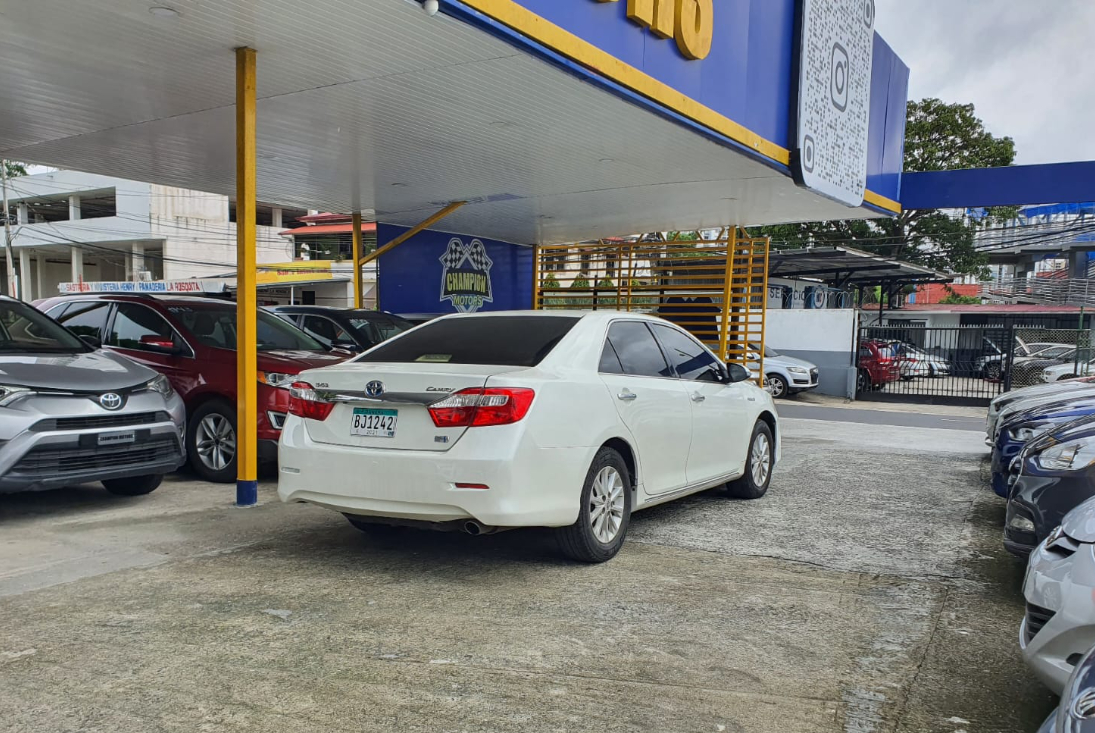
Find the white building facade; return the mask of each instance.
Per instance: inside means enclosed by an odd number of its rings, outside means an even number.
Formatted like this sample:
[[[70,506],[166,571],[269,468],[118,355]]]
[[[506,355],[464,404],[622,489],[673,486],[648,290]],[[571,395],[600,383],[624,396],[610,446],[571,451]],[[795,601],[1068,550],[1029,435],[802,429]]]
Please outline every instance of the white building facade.
[[[72,171],[61,170],[9,179],[7,195],[14,222],[11,227],[14,271],[24,301],[57,295],[60,283],[135,280],[175,280],[233,275],[236,267],[236,231],[233,202],[225,196]],[[257,219],[257,263],[262,264],[282,263],[293,260],[292,243],[278,234],[307,211],[259,205]],[[13,295],[5,263],[0,258],[5,293]]]

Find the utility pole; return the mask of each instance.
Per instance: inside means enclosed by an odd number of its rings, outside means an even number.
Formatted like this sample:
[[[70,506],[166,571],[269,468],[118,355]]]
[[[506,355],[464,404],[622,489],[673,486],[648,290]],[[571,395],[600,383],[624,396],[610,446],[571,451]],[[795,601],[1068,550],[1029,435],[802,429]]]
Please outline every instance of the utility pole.
[[[9,294],[13,297],[18,297],[15,285],[14,267],[12,253],[12,241],[7,188],[7,160],[0,159],[0,186],[2,186],[5,248]]]

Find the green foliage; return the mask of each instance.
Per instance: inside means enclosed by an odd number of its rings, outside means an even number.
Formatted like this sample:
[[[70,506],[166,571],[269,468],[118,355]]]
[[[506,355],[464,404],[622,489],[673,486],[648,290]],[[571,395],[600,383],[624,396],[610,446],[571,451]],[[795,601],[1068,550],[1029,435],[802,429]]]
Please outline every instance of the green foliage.
[[[591,294],[584,294],[577,297],[568,297],[566,300],[567,306],[575,308],[590,308],[594,302]],[[572,282],[570,286],[571,289],[590,289],[590,282],[585,273],[579,273]]]
[[[905,211],[896,217],[867,221],[843,220],[762,227],[760,234],[771,237],[774,245],[793,248],[808,246],[849,246],[896,259],[954,273],[985,275],[987,258],[975,249],[974,236],[979,228],[1014,217],[1018,211],[1014,206],[989,209],[987,218],[980,221],[958,218],[938,210]],[[914,172],[1009,166],[1015,158],[1015,142],[1009,137],[995,137],[985,129],[982,121],[975,116],[973,105],[947,104],[936,98],[909,103],[905,147],[905,171]]]
[[[7,174],[8,178],[12,178],[27,175],[25,164],[13,161],[4,161],[4,164],[7,170]]]

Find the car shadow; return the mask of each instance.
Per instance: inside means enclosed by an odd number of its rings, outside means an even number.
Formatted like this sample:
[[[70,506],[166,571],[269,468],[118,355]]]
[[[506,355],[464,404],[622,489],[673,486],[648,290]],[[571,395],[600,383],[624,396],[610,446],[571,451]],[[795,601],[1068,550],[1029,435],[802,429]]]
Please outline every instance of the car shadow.
[[[141,501],[146,497],[124,497],[111,494],[98,484],[86,484],[54,490],[0,494],[0,522],[10,521],[50,514],[61,517],[67,515],[98,509],[108,509],[121,503]]]

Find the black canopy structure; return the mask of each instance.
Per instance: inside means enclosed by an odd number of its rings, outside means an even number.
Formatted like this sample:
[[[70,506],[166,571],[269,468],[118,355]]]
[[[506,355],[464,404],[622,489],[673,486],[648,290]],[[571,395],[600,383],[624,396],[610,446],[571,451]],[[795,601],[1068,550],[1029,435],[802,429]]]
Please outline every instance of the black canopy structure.
[[[796,279],[815,279],[837,288],[843,288],[850,285],[891,287],[895,286],[929,282],[950,282],[954,277],[936,270],[876,255],[860,250],[842,247],[809,247],[801,249],[772,250],[769,257],[769,277],[776,277]]]

